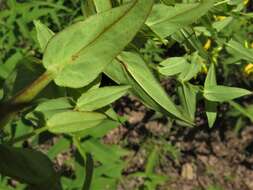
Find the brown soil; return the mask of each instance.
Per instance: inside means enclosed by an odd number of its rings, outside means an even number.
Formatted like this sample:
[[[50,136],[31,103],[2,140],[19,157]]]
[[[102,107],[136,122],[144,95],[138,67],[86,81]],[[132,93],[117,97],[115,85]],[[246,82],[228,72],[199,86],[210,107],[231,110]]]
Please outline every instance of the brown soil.
[[[212,185],[216,185],[225,190],[253,190],[253,125],[252,123],[242,129],[241,132],[236,134],[232,129],[231,125],[232,121],[226,121],[225,114],[221,112],[228,109],[226,107],[221,109],[220,118],[213,129],[208,128],[200,107],[196,119],[200,124],[194,128],[183,127],[176,124],[171,125],[165,118],[155,118],[154,113],[146,108],[136,100],[132,98],[125,97],[118,102],[115,107],[118,112],[128,116],[128,122],[125,126],[121,126],[109,133],[104,139],[105,142],[111,144],[119,144],[127,148],[132,150],[132,154],[127,158],[128,162],[128,167],[124,170],[125,180],[119,185],[118,190],[133,190],[143,185],[143,179],[139,178],[129,177],[133,173],[144,170],[148,152],[145,145],[151,143],[161,148],[165,143],[170,143],[181,152],[181,156],[177,159],[173,158],[170,153],[161,152],[158,163],[156,168],[156,172],[162,175],[168,176],[168,181],[156,189],[163,190],[205,190]]]

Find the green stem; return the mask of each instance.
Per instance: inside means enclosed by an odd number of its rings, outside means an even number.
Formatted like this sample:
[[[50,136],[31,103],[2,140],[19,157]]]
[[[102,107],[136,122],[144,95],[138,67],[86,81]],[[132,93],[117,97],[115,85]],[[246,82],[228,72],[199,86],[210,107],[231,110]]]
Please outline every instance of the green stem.
[[[13,144],[12,145],[17,143],[28,139],[36,135],[38,135],[42,133],[43,132],[47,131],[48,129],[48,128],[46,125],[45,127],[39,128],[35,130],[30,133],[23,135],[14,139],[9,142],[9,144]]]
[[[48,72],[44,72],[41,76],[28,86],[22,90],[9,100],[5,102],[0,105],[0,113],[1,117],[0,122],[0,129],[4,127],[7,123],[15,117],[18,112],[22,109],[40,93],[53,79],[53,75],[52,74]]]
[[[25,88],[12,98],[10,101],[11,104],[22,104],[27,103],[34,99],[53,79],[53,75],[52,74],[48,72],[44,72],[42,75],[31,84]]]
[[[218,6],[229,2],[229,0],[224,0],[219,2],[218,2],[214,4],[214,6]]]
[[[82,190],[90,190],[91,186],[92,178],[93,174],[94,164],[93,159],[91,154],[87,153],[86,156],[86,175],[84,184]]]
[[[79,137],[75,136],[73,136],[73,141],[75,145],[82,157],[85,163],[86,173],[84,184],[82,190],[90,190],[90,188],[92,180],[94,165],[93,159],[91,154],[90,153],[86,153],[82,147],[80,141]]]

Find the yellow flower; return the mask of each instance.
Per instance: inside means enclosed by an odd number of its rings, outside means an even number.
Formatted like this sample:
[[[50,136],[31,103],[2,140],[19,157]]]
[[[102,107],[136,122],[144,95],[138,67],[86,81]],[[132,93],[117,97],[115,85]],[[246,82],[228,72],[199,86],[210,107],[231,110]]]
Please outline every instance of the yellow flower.
[[[249,63],[251,64],[246,65],[244,69],[244,72],[248,75],[252,73],[253,73],[253,63]]]
[[[247,5],[249,2],[249,0],[245,0],[243,1],[244,5]]]
[[[221,21],[227,18],[226,16],[214,16],[215,20],[217,21]]]
[[[205,51],[206,50],[210,49],[212,42],[210,39],[208,39],[205,44],[204,47]]]
[[[207,74],[208,70],[206,65],[204,64],[202,64],[201,71],[201,73]]]

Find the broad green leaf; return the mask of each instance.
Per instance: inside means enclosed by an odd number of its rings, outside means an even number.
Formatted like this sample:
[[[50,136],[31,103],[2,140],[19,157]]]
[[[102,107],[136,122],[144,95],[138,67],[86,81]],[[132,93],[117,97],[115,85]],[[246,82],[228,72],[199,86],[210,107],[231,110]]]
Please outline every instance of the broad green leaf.
[[[165,110],[169,113],[177,117],[178,118],[188,122],[190,121],[187,118],[183,117],[182,114],[173,102],[168,96],[157,80],[152,73],[142,58],[137,54],[132,53],[128,52],[125,52],[120,55],[120,58],[121,62],[125,64],[126,69],[130,74],[133,78],[140,86],[150,97],[151,98]]]
[[[90,17],[84,21],[76,23],[57,34],[51,39],[46,49],[43,59],[43,63],[46,69],[54,74],[56,84],[60,86],[66,86],[76,88],[85,86],[95,79],[104,69],[124,48],[133,38],[142,26],[148,16],[153,4],[152,0],[148,1],[144,0],[135,0],[135,1]]]
[[[93,112],[83,112],[71,111],[67,111],[69,112],[65,112],[57,114],[50,118],[47,122],[47,126],[49,131],[53,133],[72,133],[81,131],[98,125],[107,118],[106,117],[106,116],[102,114]]]
[[[169,58],[160,63],[160,67],[158,67],[158,72],[166,76],[170,76],[178,74],[184,71],[186,67],[189,67],[189,64],[185,58],[181,57],[171,57],[173,58]]]
[[[215,102],[211,102],[207,100],[205,102],[205,106],[208,122],[209,127],[212,128],[214,124],[217,117],[217,103]],[[216,76],[215,65],[213,64],[211,64],[208,71],[204,86],[204,88],[209,88],[207,87],[215,86],[217,85]]]
[[[109,87],[104,87],[91,90],[83,94],[77,101],[77,103],[76,108],[81,111],[92,111],[103,107],[113,102],[118,99],[125,94],[129,90],[130,86],[111,86]]]
[[[0,171],[1,175],[3,175],[11,177],[25,183],[36,186],[35,189],[42,190],[44,189],[55,190],[59,189],[58,184],[58,178],[56,173],[53,168],[53,165],[46,155],[45,155],[40,152],[30,149],[16,148],[6,145],[0,144]]]
[[[34,24],[36,28],[37,35],[37,39],[42,50],[42,52],[44,52],[49,41],[54,35],[54,32],[50,30],[47,26],[43,24],[38,20],[34,21]]]
[[[204,89],[204,97],[208,100],[212,101],[221,102],[228,101],[243,96],[252,94],[253,93],[245,89],[235,87],[231,87],[219,85],[215,86],[210,86]]]
[[[146,23],[153,31],[161,37],[164,38],[169,36],[180,29],[189,25],[196,21],[198,19],[205,14],[212,8],[215,1],[213,0],[204,0],[199,3],[192,3],[178,4],[174,6],[167,6],[163,4],[159,4],[155,5]]]
[[[101,12],[108,10],[112,8],[111,0],[93,0],[94,4],[96,8],[96,10],[98,13]]]

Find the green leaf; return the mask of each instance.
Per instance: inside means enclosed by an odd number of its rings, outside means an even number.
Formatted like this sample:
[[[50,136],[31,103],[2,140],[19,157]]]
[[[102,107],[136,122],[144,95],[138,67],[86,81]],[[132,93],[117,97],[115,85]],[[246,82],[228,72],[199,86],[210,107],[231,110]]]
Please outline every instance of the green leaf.
[[[67,150],[70,147],[71,143],[69,139],[63,137],[59,139],[58,139],[56,143],[51,147],[50,148],[47,153],[48,157],[52,160],[60,153]]]
[[[253,122],[253,109],[251,110],[252,109],[248,109],[251,107],[245,108],[239,104],[234,101],[231,101],[229,102],[231,106],[232,106],[237,110],[243,115],[247,117]]]
[[[95,79],[104,69],[124,48],[133,38],[142,26],[150,12],[153,4],[152,0],[148,1],[144,0],[137,0],[126,4],[117,8],[112,9],[90,17],[84,21],[76,23],[57,34],[51,39],[46,49],[43,59],[43,63],[46,69],[55,75],[55,81],[57,85],[76,88],[85,86]]]
[[[3,175],[11,177],[25,183],[36,186],[38,190],[47,189],[54,190],[59,189],[58,184],[58,178],[56,173],[53,168],[53,165],[49,159],[45,155],[40,152],[30,149],[16,148],[6,145],[0,144],[0,171],[1,175]]]
[[[45,120],[46,120],[53,116],[55,114],[66,111],[74,107],[71,104],[71,103],[70,99],[66,98],[59,98],[57,99],[51,99],[43,102],[36,107],[34,111],[26,115],[26,118],[30,120],[36,120],[39,115],[40,117],[42,113]]]
[[[217,103],[206,100],[205,102],[205,106],[208,122],[209,127],[212,128],[216,120],[217,116]],[[207,87],[215,86],[217,85],[216,76],[215,65],[213,64],[211,64],[205,81],[204,88],[209,88]]]
[[[108,10],[112,8],[111,0],[93,0],[94,4],[96,8],[96,10],[98,13],[101,12]]]
[[[83,94],[77,101],[77,103],[76,108],[81,111],[92,111],[103,107],[113,102],[118,99],[122,96],[128,91],[130,87],[128,86],[111,86],[109,87],[104,87],[96,89],[91,90]]]
[[[204,85],[205,88],[208,88],[209,86],[213,86],[217,85],[216,76],[215,65],[213,64],[211,64],[207,74],[206,79]]]
[[[65,112],[57,114],[50,118],[47,122],[47,126],[49,131],[53,133],[72,133],[81,131],[98,125],[107,118],[106,117],[106,116],[102,114],[93,112],[85,112],[67,111],[69,112]]]
[[[79,136],[80,138],[84,137],[91,136],[95,138],[101,138],[107,134],[108,132],[117,127],[121,124],[120,123],[112,120],[107,119],[105,120],[96,126],[91,128],[89,128],[76,134],[78,138]]]
[[[202,2],[198,3],[193,3],[177,4],[174,6],[167,6],[163,4],[159,4],[155,5],[146,23],[156,34],[163,38],[170,36],[170,35],[184,27],[185,27],[191,24],[208,12],[209,9],[213,7],[214,1],[215,0],[203,0]]]
[[[115,162],[119,162],[121,157],[125,156],[128,152],[123,149],[122,150],[119,146],[102,144],[99,139],[95,139],[93,138],[82,142],[82,148],[87,152],[91,153],[94,157],[97,160],[103,164],[109,164]]]
[[[115,82],[118,84],[128,84],[128,78],[124,70],[124,68],[117,60],[113,60],[111,64],[110,64],[105,68],[103,72],[110,78]]]
[[[218,106],[216,102],[212,102],[207,100],[205,102],[205,108],[207,116],[208,122],[209,129],[210,128],[212,128],[216,120],[217,116],[217,106]]]
[[[252,62],[253,62],[253,51],[252,49],[248,49],[243,46],[243,45],[236,41],[232,39],[233,40],[231,40],[226,44],[228,47],[228,51],[234,55],[235,56],[240,58],[241,59],[246,60]]]
[[[159,156],[158,148],[155,147],[154,150],[153,148],[149,156],[148,157],[147,163],[145,169],[145,173],[148,178],[148,176],[152,176],[152,175],[154,172],[155,167],[157,163]]]
[[[183,83],[181,87],[179,87],[179,93],[180,101],[183,107],[186,112],[190,117],[192,121],[194,121],[196,109],[196,105],[197,103],[196,98],[198,90],[197,90],[195,86],[194,86],[189,83]]]
[[[170,76],[178,74],[184,71],[186,67],[189,67],[189,63],[187,61],[184,57],[171,57],[173,58],[169,58],[160,63],[158,69],[159,73],[160,73],[166,76]]]
[[[212,26],[214,27],[212,28],[214,28],[219,32],[228,26],[229,26],[229,23],[230,25],[233,20],[233,17],[229,16],[231,17],[227,17],[223,20],[218,21],[214,22]]]
[[[204,89],[204,97],[208,100],[212,101],[221,102],[228,101],[243,96],[252,94],[253,93],[245,89],[233,87],[224,86],[220,85],[216,85],[218,86],[210,86]]]
[[[54,32],[50,30],[47,26],[43,24],[38,20],[37,20],[33,22],[35,23],[34,24],[36,28],[37,35],[37,39],[39,43],[42,50],[42,52],[44,52],[49,41],[54,35]]]
[[[16,66],[19,62],[20,61],[22,60],[23,56],[20,52],[16,52],[16,53],[9,57],[5,63],[4,64],[0,64],[0,78],[5,79],[12,73]]]
[[[169,113],[184,121],[189,122],[189,120],[182,115],[182,114],[173,102],[168,96],[157,80],[152,73],[144,61],[139,55],[133,53],[127,52],[123,52],[120,56],[121,63],[124,64],[126,69],[133,78],[148,95],[160,106]]]
[[[178,75],[178,80],[180,80],[182,82],[186,82],[190,80],[194,77],[196,77],[199,72],[200,72],[203,62],[204,61],[202,57],[199,56],[197,52],[195,52],[192,56],[191,60],[191,64],[185,65],[184,72],[180,73],[179,77]]]
[[[162,113],[167,113],[164,109],[155,102],[143,89],[127,72],[124,67],[124,63],[122,63],[118,60],[114,60],[111,64],[108,65],[104,71],[105,74],[114,81],[119,84],[130,85],[132,86],[131,91],[133,94],[141,100],[143,104],[150,108]]]

